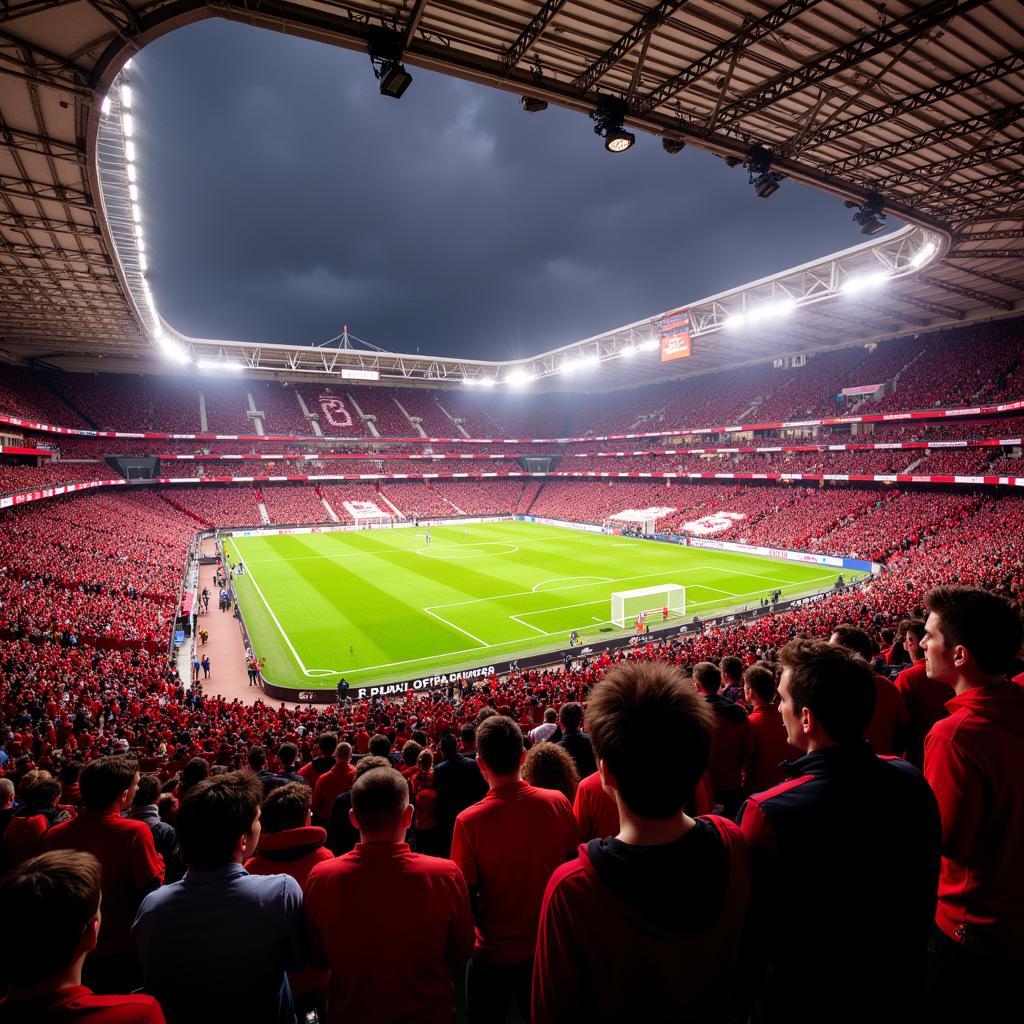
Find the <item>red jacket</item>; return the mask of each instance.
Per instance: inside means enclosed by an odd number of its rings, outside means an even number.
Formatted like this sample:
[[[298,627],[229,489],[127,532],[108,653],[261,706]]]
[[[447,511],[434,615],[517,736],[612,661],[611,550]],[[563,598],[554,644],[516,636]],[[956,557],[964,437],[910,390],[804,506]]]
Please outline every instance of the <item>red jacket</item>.
[[[872,717],[865,732],[865,738],[871,743],[876,755],[894,755],[898,753],[897,728],[908,724],[910,720],[908,712],[899,692],[891,681],[875,672],[876,704]]]
[[[679,841],[681,864],[648,863],[647,879],[632,872],[607,874],[601,870],[601,841],[580,845],[577,857],[554,871],[544,894],[533,974],[532,1017],[534,1024],[687,1020],[709,1022],[732,1020],[736,1007],[729,995],[738,993],[736,978],[743,970],[738,958],[752,889],[748,850],[737,826],[725,818],[698,818],[699,836],[695,830]],[[684,848],[695,840],[714,852],[715,871],[686,863]],[[706,851],[699,864],[708,864]]]
[[[952,685],[936,680],[928,679],[924,659],[899,673],[893,682],[903,699],[910,718],[907,742],[907,760],[918,767],[922,767],[924,740],[933,725],[948,715],[946,704],[956,695]]]
[[[86,986],[75,986],[46,996],[22,1001],[0,1000],[0,1024],[31,1022],[35,1024],[165,1024],[165,1018],[157,1001],[149,995],[96,995]]]
[[[784,771],[779,767],[782,763],[799,759],[803,754],[788,744],[785,726],[777,705],[770,704],[765,706],[755,707],[748,716],[753,738],[753,753],[743,772],[743,788],[746,793],[755,793],[772,788],[784,779]]]
[[[312,806],[313,813],[315,818],[325,822],[329,820],[332,807],[337,796],[351,789],[355,779],[355,768],[350,764],[336,764],[330,770],[319,776],[315,784]]]
[[[583,779],[576,790],[573,809],[580,840],[584,842],[617,835],[620,827],[618,808],[614,800],[602,787],[599,772],[595,772]]]
[[[978,951],[1024,964],[1024,733],[1024,689],[1008,683],[972,688],[946,703],[950,716],[936,723],[925,740],[924,772],[936,795],[942,820],[943,849],[936,923],[947,936]]]

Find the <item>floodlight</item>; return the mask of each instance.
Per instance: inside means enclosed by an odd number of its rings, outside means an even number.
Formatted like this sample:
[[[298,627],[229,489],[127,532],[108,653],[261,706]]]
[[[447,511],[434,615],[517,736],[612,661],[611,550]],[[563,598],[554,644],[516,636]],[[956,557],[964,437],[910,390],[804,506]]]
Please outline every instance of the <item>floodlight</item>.
[[[130,182],[129,187],[129,197],[132,202],[135,203],[138,201],[138,189],[136,184]]]
[[[482,377],[479,381],[480,386],[485,387],[493,387],[497,381],[494,378],[486,377]]]
[[[632,346],[627,346],[620,350],[619,354],[624,357],[630,357],[637,351],[636,347]]]
[[[889,275],[882,270],[850,277],[844,283],[842,289],[845,293],[854,294],[882,285],[889,279]]]
[[[685,148],[686,144],[684,140],[668,137],[667,136],[662,138],[661,142],[663,150],[670,155],[674,155],[679,153]]]
[[[130,140],[126,140],[125,145],[125,150],[126,158],[130,163],[135,161],[135,150],[134,143]]]
[[[132,203],[132,213],[133,219],[135,223],[140,223],[142,218],[141,210],[137,203]]]
[[[478,382],[476,378],[468,377],[463,377],[462,380],[463,385],[471,387],[476,385]]]
[[[134,132],[134,124],[132,116],[128,113],[124,113],[122,116],[122,126],[123,132],[126,137],[131,137]]]
[[[776,192],[785,175],[771,170],[773,157],[770,151],[761,145],[753,145],[749,151],[745,165],[748,171],[748,179],[758,197],[767,198]]]
[[[128,164],[126,170],[127,168],[127,175],[129,182],[136,182],[136,170],[133,164]]]
[[[505,379],[505,383],[514,386],[521,386],[527,384],[535,378],[529,372],[523,369],[518,369],[511,372]]]
[[[132,93],[130,87],[127,85],[122,85],[119,96],[122,108],[126,109],[130,109],[132,105]]]
[[[610,96],[603,96],[599,98],[597,107],[590,115],[594,123],[594,133],[604,137],[606,150],[615,153],[625,152],[635,144],[635,135],[625,130],[623,126],[625,119],[629,112],[627,103],[622,99]]]
[[[109,95],[104,97],[101,106],[101,113],[105,116],[109,115],[111,111],[111,100]]]
[[[379,92],[383,94],[399,100],[413,80],[401,62],[403,43],[403,36],[396,31],[381,27],[371,29],[369,34],[368,49],[372,67],[379,82]]]
[[[525,95],[521,97],[521,104],[524,111],[529,113],[542,112],[548,108],[548,102],[543,99]]]
[[[724,326],[728,329],[738,328],[744,325],[747,320],[747,314],[740,312],[729,315],[725,321]]]
[[[853,220],[861,227],[862,234],[871,236],[879,233],[885,229],[885,222],[886,216],[883,211],[884,203],[883,197],[877,193],[870,193],[863,203],[859,204],[855,201],[849,200],[844,201],[845,206],[856,211],[853,216]]]

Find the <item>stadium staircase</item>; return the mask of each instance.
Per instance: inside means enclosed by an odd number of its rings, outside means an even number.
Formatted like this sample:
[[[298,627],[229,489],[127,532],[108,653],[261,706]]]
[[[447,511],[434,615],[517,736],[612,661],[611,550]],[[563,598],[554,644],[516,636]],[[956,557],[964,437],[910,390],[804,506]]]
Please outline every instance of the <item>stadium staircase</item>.
[[[457,433],[463,437],[468,438],[471,436],[464,428],[461,421],[457,419],[437,400],[438,407],[444,415],[451,422]]]
[[[173,491],[169,491],[162,488],[156,488],[155,492],[157,496],[178,513],[185,516],[199,524],[204,528],[208,528],[213,525],[210,521],[206,520],[175,500],[173,496]]]
[[[392,400],[401,413],[416,433],[420,436],[424,438],[428,436],[422,425],[422,420],[417,417],[412,417],[398,399],[397,397],[392,396]]]
[[[371,437],[378,438],[381,436],[376,427],[374,418],[363,412],[351,393],[346,392],[345,397],[368,430]]]
[[[264,525],[268,525],[272,522],[265,504],[263,493],[261,488],[255,487],[255,495],[261,520]]]
[[[330,504],[321,487],[317,485],[314,489],[317,496],[322,503],[331,520],[335,522],[341,522],[336,512]]]
[[[378,480],[375,485],[377,495],[384,505],[391,509],[399,520],[404,520],[408,518],[388,497],[384,492]]]
[[[536,502],[544,486],[546,481],[534,481],[525,482],[515,511],[518,514],[528,514],[533,506]]]
[[[91,429],[101,429],[98,425],[91,417],[87,415],[66,395],[45,376],[46,375],[34,374],[37,381],[48,391],[58,398],[61,403],[66,406],[79,416]]]

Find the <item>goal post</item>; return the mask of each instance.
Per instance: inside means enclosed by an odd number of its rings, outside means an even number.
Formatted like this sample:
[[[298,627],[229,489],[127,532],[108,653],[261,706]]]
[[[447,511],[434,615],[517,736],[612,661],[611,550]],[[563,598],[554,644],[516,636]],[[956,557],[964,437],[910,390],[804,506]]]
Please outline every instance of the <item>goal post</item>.
[[[658,621],[663,620],[663,610],[667,608],[671,619],[679,619],[685,616],[686,608],[686,586],[674,584],[663,585],[611,593],[611,621],[617,628],[623,628],[635,621],[640,614],[650,615]]]
[[[353,511],[355,530],[392,528],[394,524],[394,517],[379,512],[359,511]]]

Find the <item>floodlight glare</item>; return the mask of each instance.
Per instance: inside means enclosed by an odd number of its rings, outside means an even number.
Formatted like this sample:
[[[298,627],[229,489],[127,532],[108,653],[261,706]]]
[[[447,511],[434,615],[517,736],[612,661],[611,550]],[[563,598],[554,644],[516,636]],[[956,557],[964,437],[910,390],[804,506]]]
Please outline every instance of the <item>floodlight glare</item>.
[[[105,96],[102,102],[101,107],[101,111],[104,116],[110,115],[111,110],[111,101],[109,96]]]
[[[129,187],[129,197],[132,202],[135,203],[138,201],[138,189],[136,184],[130,182]]]
[[[929,242],[916,252],[909,262],[915,269],[919,268],[928,262],[936,251],[936,244]]]
[[[743,326],[747,320],[747,314],[740,312],[738,313],[730,314],[723,325],[728,329],[733,329]]]
[[[123,109],[130,109],[132,105],[132,92],[130,87],[126,85],[122,85],[120,92],[120,102]]]
[[[522,369],[518,369],[513,371],[505,378],[505,382],[512,386],[521,386],[530,382],[535,378],[527,371]]]
[[[133,164],[127,164],[127,177],[130,182],[136,182],[136,170]]]
[[[637,349],[633,346],[629,346],[620,350],[620,355],[624,357],[631,357]]]
[[[132,203],[132,213],[133,219],[135,223],[140,223],[142,218],[141,210],[137,203]]]
[[[482,377],[479,381],[480,386],[485,387],[493,387],[497,381],[494,378],[486,377]]]
[[[134,132],[134,124],[132,116],[125,112],[122,116],[122,126],[123,132],[126,137],[131,137]]]
[[[848,278],[844,283],[842,289],[846,294],[856,294],[885,284],[890,277],[884,270],[863,274]]]

